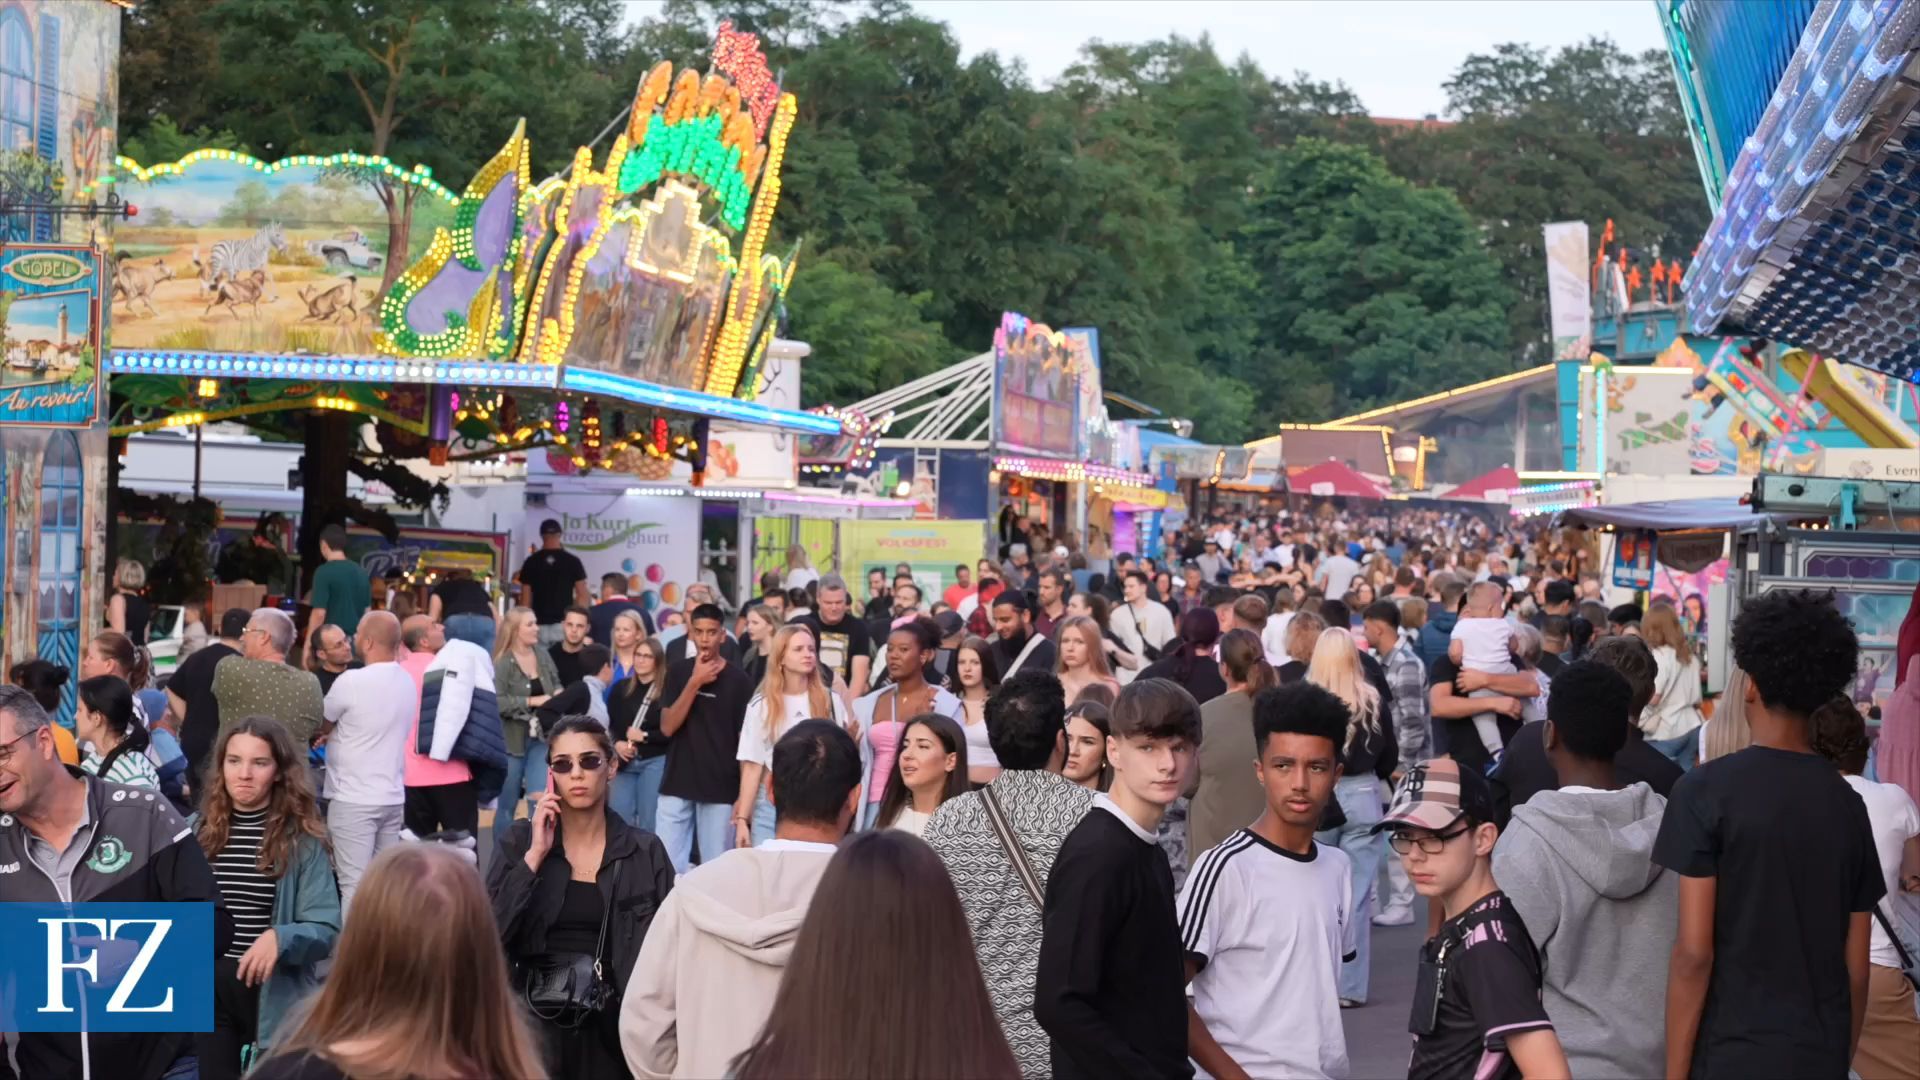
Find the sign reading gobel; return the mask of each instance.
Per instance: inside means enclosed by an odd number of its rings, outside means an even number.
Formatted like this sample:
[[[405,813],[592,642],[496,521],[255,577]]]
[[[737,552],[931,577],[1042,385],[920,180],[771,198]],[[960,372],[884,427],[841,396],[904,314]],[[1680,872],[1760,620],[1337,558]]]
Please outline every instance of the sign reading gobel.
[[[83,427],[92,423],[99,409],[101,256],[94,247],[75,245],[6,245],[0,248],[0,425]]]

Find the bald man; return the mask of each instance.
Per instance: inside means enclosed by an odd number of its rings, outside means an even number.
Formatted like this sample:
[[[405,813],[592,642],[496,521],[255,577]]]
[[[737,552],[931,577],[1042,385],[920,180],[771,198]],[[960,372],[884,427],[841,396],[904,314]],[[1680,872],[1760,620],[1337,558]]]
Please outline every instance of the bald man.
[[[365,868],[380,851],[397,840],[402,827],[405,799],[405,749],[418,719],[420,694],[412,676],[395,661],[401,642],[401,624],[390,611],[370,611],[361,618],[353,643],[365,666],[342,672],[326,695],[323,734],[327,749],[324,789],[344,915]]]

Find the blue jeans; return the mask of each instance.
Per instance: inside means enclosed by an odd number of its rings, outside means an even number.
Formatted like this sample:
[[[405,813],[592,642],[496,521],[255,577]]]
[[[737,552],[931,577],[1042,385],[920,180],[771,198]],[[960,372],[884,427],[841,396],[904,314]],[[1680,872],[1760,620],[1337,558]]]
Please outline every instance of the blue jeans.
[[[662,794],[658,800],[656,832],[666,849],[678,875],[690,869],[696,836],[701,863],[709,862],[733,846],[732,803],[700,803]]]
[[[469,613],[448,616],[442,621],[448,638],[463,640],[480,646],[491,654],[495,638],[495,622],[490,616]]]
[[[524,801],[530,816],[540,794],[544,792],[547,781],[547,745],[544,740],[528,739],[524,753],[518,755],[508,754],[505,780],[495,808],[494,832],[497,844],[511,827],[517,812],[515,807]]]
[[[658,833],[657,816],[659,797],[659,787],[664,774],[665,756],[661,755],[646,759],[637,759],[618,770],[613,779],[610,794],[611,809],[630,825],[645,831]]]
[[[1691,770],[1697,762],[1702,728],[1698,725],[1682,736],[1664,740],[1646,739],[1645,743],[1679,766],[1683,773]]]
[[[1370,829],[1384,817],[1378,778],[1368,775],[1343,778],[1336,783],[1335,796],[1347,819],[1342,827],[1316,833],[1319,843],[1336,846],[1350,857],[1356,954],[1353,960],[1342,963],[1338,981],[1338,997],[1363,1004],[1367,999],[1370,953],[1370,934],[1374,909],[1375,884],[1386,849],[1384,836],[1371,834]]]
[[[776,818],[774,806],[767,797],[763,786],[757,793],[753,811],[751,815],[751,835],[752,843],[757,846],[775,838]]]

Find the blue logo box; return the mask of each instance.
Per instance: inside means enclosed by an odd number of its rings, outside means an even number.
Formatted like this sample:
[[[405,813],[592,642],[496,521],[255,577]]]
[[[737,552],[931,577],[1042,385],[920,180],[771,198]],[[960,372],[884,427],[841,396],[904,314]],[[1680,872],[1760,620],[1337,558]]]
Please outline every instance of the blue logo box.
[[[72,904],[0,903],[0,1008],[0,1030],[22,1032],[205,1032],[213,1030],[214,905],[210,903],[99,903]]]

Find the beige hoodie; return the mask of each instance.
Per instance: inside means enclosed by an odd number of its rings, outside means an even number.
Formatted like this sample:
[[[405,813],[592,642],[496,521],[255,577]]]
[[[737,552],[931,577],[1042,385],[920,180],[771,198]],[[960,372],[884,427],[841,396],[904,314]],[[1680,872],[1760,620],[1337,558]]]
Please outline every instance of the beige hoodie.
[[[643,944],[622,1004],[619,1028],[624,1057],[637,1078],[718,1078],[730,1073],[733,1060],[751,1045],[769,1015],[783,971],[814,891],[835,850],[829,845],[775,839],[757,848],[732,850],[681,877],[659,910]]]

